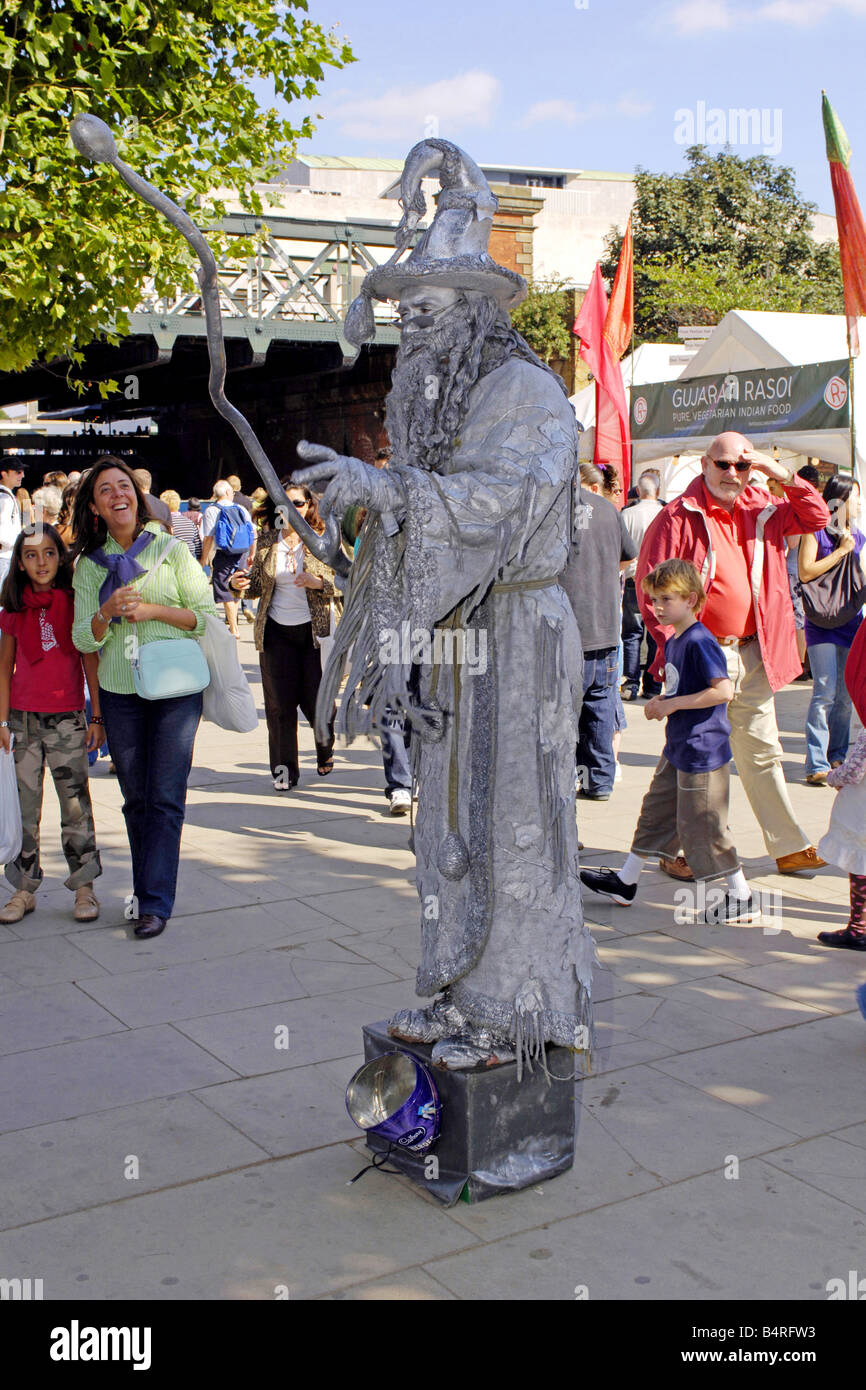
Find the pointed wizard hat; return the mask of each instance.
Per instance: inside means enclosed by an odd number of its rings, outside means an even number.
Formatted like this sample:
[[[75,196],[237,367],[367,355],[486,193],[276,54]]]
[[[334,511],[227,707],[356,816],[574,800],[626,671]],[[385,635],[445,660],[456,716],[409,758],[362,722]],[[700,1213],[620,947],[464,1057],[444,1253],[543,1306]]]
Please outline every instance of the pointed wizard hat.
[[[347,314],[344,327],[345,337],[356,347],[376,336],[372,300],[399,299],[405,290],[423,280],[431,285],[480,291],[497,299],[505,309],[516,306],[528,293],[524,277],[496,263],[486,250],[498,201],[477,164],[461,149],[447,140],[429,138],[415,145],[406,158],[401,179],[400,204],[404,212],[395,236],[396,251],[389,261],[369,272]],[[399,261],[427,207],[421,187],[422,178],[437,172],[442,192],[432,222],[404,262]]]

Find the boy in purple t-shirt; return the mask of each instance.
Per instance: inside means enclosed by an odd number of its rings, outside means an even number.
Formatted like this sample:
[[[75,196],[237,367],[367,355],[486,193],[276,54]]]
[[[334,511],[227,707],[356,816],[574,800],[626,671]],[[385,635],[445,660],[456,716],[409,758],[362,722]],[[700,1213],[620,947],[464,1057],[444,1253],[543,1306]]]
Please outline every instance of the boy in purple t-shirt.
[[[726,706],[733,693],[724,652],[708,630],[696,618],[707,598],[697,569],[691,562],[672,558],[657,565],[642,581],[659,622],[675,631],[665,644],[665,693],[650,700],[643,708],[647,719],[667,719],[666,744],[643,802],[630,853],[620,869],[581,870],[580,878],[588,888],[624,906],[634,902],[643,859],[650,857],[674,858],[682,848],[696,880],[726,879],[726,890],[705,912],[705,920],[714,925],[752,921],[758,914],[728,828],[729,787],[731,754]]]

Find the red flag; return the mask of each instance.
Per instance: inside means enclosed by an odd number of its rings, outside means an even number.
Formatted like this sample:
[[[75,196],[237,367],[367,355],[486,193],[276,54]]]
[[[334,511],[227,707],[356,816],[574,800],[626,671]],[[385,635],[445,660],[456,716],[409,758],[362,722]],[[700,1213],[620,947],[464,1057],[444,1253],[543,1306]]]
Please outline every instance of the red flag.
[[[622,485],[622,496],[623,502],[630,486],[630,437],[628,405],[619,365],[611,361],[611,372],[603,384],[601,379],[596,378],[596,431],[594,453],[594,463],[599,467],[614,466],[618,471]]]
[[[628,406],[616,348],[612,345],[630,341],[633,310],[631,225],[628,226],[609,304],[598,264],[574,324],[574,332],[581,337],[580,355],[587,363],[595,378],[596,394],[596,427],[594,461],[597,466],[615,465],[621,478],[624,498],[630,484],[630,439]]]
[[[610,300],[604,327],[604,336],[608,342],[617,362],[624,356],[630,346],[634,325],[633,237],[632,232],[632,218],[630,214],[622,245],[616,273],[611,292]]]
[[[830,168],[838,231],[849,347],[852,357],[859,354],[858,316],[866,314],[866,226],[849,169],[851,149],[844,130],[825,93],[822,93],[822,110],[827,152]]]
[[[608,309],[608,299],[599,263],[597,264],[591,281],[579,310],[573,326],[573,333],[581,338],[579,356],[584,359],[593,375],[597,378],[601,369],[603,332]]]

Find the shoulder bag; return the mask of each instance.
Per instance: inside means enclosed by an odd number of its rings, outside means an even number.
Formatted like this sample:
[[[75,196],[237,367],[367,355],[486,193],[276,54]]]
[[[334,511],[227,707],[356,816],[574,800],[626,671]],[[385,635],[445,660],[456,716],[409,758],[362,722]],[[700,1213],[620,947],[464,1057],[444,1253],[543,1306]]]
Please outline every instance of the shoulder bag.
[[[200,643],[188,633],[187,640],[161,639],[137,645],[132,662],[133,679],[136,693],[143,698],[151,701],[179,697],[203,691],[210,683],[210,672]],[[140,593],[157,568],[181,542],[172,539],[164,548],[158,560],[146,573],[140,587]]]
[[[811,580],[801,580],[801,591],[805,616],[814,626],[824,629],[833,629],[844,625],[856,617],[866,600],[866,584],[857,553],[852,548],[842,560],[824,573]]]

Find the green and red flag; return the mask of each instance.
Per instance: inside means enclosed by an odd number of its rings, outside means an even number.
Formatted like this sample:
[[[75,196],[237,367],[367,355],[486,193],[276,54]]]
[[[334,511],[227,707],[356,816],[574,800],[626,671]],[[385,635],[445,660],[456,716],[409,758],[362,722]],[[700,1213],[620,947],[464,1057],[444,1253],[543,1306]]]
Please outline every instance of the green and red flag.
[[[849,349],[852,356],[859,355],[858,317],[866,314],[866,225],[849,169],[851,148],[844,130],[825,93],[822,93],[822,108],[827,154],[829,160],[838,232],[843,283],[845,312],[847,320]]]

